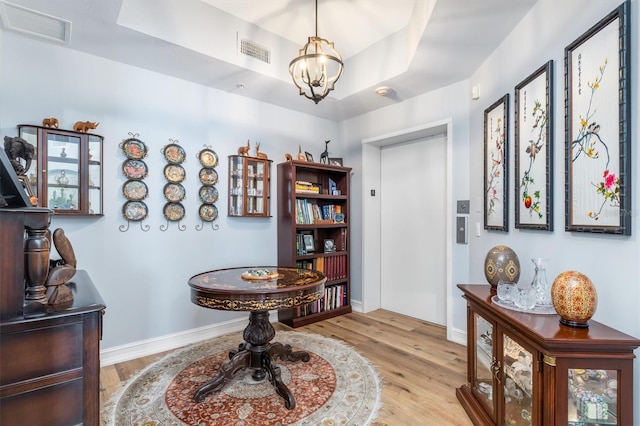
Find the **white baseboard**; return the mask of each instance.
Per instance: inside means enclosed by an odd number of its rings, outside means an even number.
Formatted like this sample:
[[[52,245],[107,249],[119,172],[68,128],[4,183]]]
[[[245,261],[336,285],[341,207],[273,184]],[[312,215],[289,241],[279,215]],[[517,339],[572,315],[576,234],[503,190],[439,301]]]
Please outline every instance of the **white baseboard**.
[[[452,328],[447,330],[447,339],[452,342],[460,344],[464,346],[467,346],[467,334],[465,330]]]
[[[177,333],[136,342],[101,350],[100,355],[101,367],[107,366],[126,361],[174,349],[194,343],[230,333],[244,330],[247,324],[247,318],[240,318],[233,320],[214,324]],[[277,323],[277,312],[273,311],[270,315],[270,320]]]
[[[361,301],[353,300],[349,301],[351,302],[352,311],[361,313],[363,312],[362,303]]]

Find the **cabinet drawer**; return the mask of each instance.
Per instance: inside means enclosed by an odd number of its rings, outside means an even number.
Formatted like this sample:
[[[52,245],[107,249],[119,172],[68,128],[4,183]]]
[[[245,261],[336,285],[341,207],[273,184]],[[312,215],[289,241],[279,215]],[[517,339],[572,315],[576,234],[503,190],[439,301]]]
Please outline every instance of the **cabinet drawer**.
[[[71,381],[0,399],[0,407],[2,425],[59,426],[83,425],[83,383],[81,378]]]
[[[83,323],[75,321],[38,328],[7,333],[3,333],[0,348],[0,387],[32,379],[55,374],[74,369],[81,369],[83,365]]]

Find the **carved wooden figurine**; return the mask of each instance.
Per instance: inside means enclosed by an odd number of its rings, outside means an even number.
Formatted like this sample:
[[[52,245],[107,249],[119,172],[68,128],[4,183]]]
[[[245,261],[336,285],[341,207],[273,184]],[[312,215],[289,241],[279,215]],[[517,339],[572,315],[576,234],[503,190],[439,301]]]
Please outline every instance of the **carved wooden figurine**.
[[[328,144],[330,141],[331,140],[326,140],[325,143],[325,150],[322,154],[321,152],[320,161],[320,163],[323,163],[328,164]]]
[[[301,161],[307,161],[307,159],[304,153],[302,153],[300,144],[299,146],[298,160]]]
[[[285,153],[285,160],[288,161],[292,161],[293,159],[291,154],[287,153]]]
[[[66,284],[75,274],[77,262],[73,248],[62,228],[57,228],[53,234],[53,240],[55,247],[62,259],[50,262],[51,267],[45,284],[48,303],[55,306],[66,304],[70,304],[73,300],[73,293]]]
[[[242,146],[238,148],[238,155],[240,155],[244,156],[248,155],[250,148],[250,141],[248,140],[246,146]]]
[[[255,148],[257,158],[267,159],[268,158],[267,154],[260,152],[260,143],[258,142],[256,142],[256,150]]]
[[[73,129],[74,131],[79,132],[87,133],[89,130],[96,129],[100,123],[99,122],[93,123],[95,122],[85,121],[78,121],[74,124]]]
[[[59,126],[59,122],[57,118],[52,117],[50,118],[45,118],[42,123],[43,127],[49,127],[58,128]]]

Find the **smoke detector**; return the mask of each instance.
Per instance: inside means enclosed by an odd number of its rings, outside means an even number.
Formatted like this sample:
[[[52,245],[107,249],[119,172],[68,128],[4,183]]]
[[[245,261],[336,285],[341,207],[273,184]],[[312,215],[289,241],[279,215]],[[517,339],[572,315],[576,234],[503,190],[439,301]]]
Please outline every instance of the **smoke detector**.
[[[383,97],[389,95],[392,89],[388,87],[384,86],[382,86],[375,89],[375,93]]]

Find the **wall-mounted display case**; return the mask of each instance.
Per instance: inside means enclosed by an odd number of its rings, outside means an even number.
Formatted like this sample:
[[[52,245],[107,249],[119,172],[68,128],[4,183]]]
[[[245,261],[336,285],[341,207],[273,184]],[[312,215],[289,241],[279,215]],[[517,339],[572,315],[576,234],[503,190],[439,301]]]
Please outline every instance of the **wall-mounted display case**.
[[[238,155],[233,155],[229,157],[229,192],[228,196],[229,216],[234,217],[270,217],[270,212],[269,177],[271,160],[261,158]]]
[[[33,191],[40,207],[46,207],[61,215],[103,215],[103,196],[102,192],[103,176],[102,163],[103,137],[99,135],[31,125],[18,125],[19,136],[37,148],[37,154],[27,174]]]

